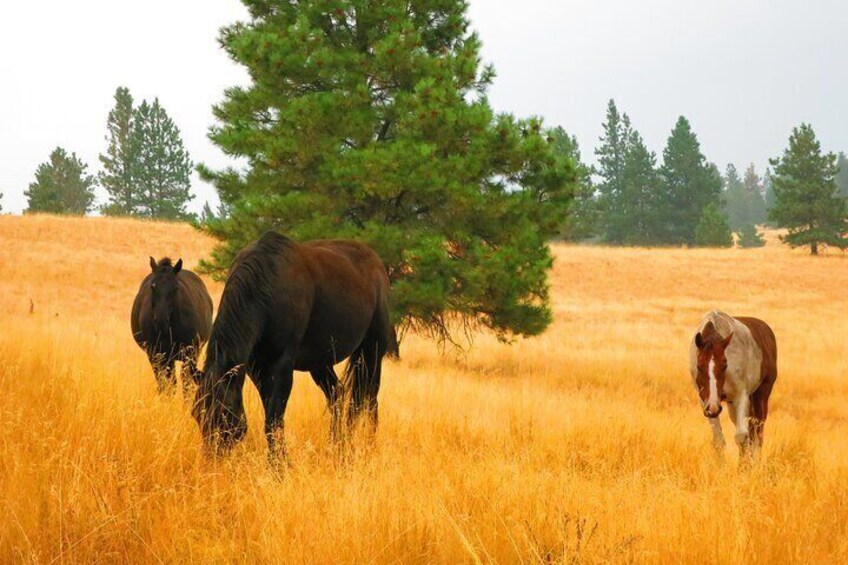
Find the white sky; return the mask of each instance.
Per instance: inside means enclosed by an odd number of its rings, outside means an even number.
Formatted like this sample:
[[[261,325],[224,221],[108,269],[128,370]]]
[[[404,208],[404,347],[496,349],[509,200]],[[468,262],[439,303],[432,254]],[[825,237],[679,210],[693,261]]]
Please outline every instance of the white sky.
[[[471,0],[471,18],[484,43],[483,59],[494,64],[499,74],[490,93],[495,110],[544,116],[548,125],[561,125],[578,137],[585,159],[591,162],[609,97],[628,113],[652,150],[660,156],[669,132],[680,113],[690,118],[707,157],[723,168],[729,161],[741,168],[754,161],[761,173],[769,158],[781,154],[793,125],[810,121],[827,151],[848,150],[848,4],[833,0],[641,0]],[[105,149],[105,122],[116,86],[127,85],[137,99],[158,97],[180,128],[192,159],[217,167],[229,162],[206,138],[213,104],[221,98],[224,87],[245,81],[245,71],[232,64],[216,43],[217,28],[245,16],[239,0],[91,0],[3,1],[0,5],[0,189],[4,211],[19,212],[25,205],[24,193],[37,167],[57,144],[77,153],[93,171],[99,170],[98,154]],[[215,197],[212,188],[194,179],[195,209]]]

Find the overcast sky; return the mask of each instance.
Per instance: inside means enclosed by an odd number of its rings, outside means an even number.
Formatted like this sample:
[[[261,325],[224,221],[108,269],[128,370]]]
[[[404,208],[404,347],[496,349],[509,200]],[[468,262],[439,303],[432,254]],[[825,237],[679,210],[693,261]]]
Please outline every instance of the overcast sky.
[[[585,159],[591,163],[608,99],[614,98],[659,157],[675,119],[682,114],[690,118],[706,156],[722,169],[731,161],[741,168],[753,161],[762,173],[769,157],[781,154],[793,125],[809,121],[827,150],[848,150],[848,4],[834,0],[710,0],[471,0],[471,18],[484,43],[483,58],[494,64],[499,75],[490,93],[494,108],[521,116],[542,115],[549,125],[561,125],[578,137]],[[37,167],[57,144],[76,153],[95,171],[99,169],[98,154],[105,149],[105,122],[116,86],[128,86],[136,99],[158,97],[180,128],[192,159],[218,167],[229,162],[206,138],[213,104],[221,98],[224,87],[246,81],[244,71],[230,62],[216,43],[218,27],[244,17],[245,11],[238,0],[75,0],[45,0],[38,2],[3,2],[0,6],[0,189],[4,211],[19,212],[25,205],[24,193]],[[195,210],[214,197],[214,190],[194,178]]]

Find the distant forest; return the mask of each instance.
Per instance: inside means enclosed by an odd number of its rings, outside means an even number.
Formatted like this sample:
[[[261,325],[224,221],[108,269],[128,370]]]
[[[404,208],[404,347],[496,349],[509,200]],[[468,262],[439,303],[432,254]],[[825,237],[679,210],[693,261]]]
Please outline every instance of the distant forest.
[[[595,150],[597,166],[587,166],[583,160],[576,139],[559,126],[551,130],[550,139],[558,154],[576,164],[577,186],[569,216],[563,229],[564,239],[575,241],[592,241],[616,245],[645,245],[732,246],[734,242],[743,247],[756,247],[764,244],[757,226],[785,227],[791,232],[783,239],[791,245],[809,245],[816,254],[820,243],[844,249],[846,245],[846,199],[848,195],[848,160],[844,154],[823,154],[811,126],[803,125],[793,131],[786,153],[780,158],[770,160],[770,166],[761,175],[752,164],[740,169],[728,163],[723,172],[702,153],[698,139],[688,120],[681,115],[671,132],[659,163],[656,154],[648,148],[627,114],[619,111],[614,101],[609,100],[601,141]]]

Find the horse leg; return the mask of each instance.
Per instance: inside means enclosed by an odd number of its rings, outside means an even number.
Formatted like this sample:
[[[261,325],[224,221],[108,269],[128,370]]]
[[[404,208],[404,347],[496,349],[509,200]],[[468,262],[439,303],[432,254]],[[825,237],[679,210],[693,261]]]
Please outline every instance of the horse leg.
[[[160,393],[170,392],[176,383],[176,378],[174,374],[174,361],[173,357],[166,353],[156,352],[149,352],[148,355],[157,382],[158,392]]]
[[[384,345],[370,333],[360,346],[356,353],[351,357],[349,369],[353,378],[351,393],[351,405],[348,416],[348,423],[349,427],[353,426],[361,412],[365,410],[369,416],[372,431],[376,431],[378,423],[378,395],[381,382],[381,369],[382,359],[386,350]]]
[[[721,455],[725,446],[725,439],[721,427],[719,417],[717,417],[708,419],[712,431],[713,439],[713,446],[717,455]]]
[[[758,456],[763,444],[764,426],[768,413],[768,401],[772,387],[761,387],[751,396],[751,407],[752,415],[749,422],[749,431],[754,449],[754,456]]]
[[[324,393],[331,416],[331,441],[336,442],[340,439],[340,432],[339,425],[341,417],[343,393],[343,389],[338,377],[335,372],[333,366],[328,366],[320,370],[310,371],[311,376],[315,382]]]
[[[193,346],[189,346],[184,351],[182,357],[181,380],[182,388],[184,396],[188,401],[191,397],[191,388],[192,384],[198,384],[200,375],[197,366],[197,359],[200,348]]]
[[[283,354],[267,371],[260,367],[255,377],[255,381],[259,383],[259,390],[265,413],[265,433],[269,449],[269,461],[274,465],[278,464],[280,460],[286,458],[286,450],[284,434],[284,417],[293,384],[293,357]]]
[[[740,460],[744,459],[748,456],[751,445],[751,437],[749,433],[749,421],[751,401],[750,397],[746,394],[741,394],[736,399],[731,408],[730,413],[736,428],[735,440],[739,448]]]

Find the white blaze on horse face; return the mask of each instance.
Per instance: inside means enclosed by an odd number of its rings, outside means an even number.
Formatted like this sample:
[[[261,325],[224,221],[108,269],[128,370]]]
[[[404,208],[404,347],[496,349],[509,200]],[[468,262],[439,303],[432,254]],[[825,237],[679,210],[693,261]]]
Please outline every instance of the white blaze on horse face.
[[[719,397],[717,389],[717,380],[715,374],[715,362],[714,358],[711,358],[709,364],[709,395],[708,406],[711,408],[717,408],[719,404]]]

